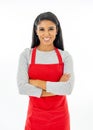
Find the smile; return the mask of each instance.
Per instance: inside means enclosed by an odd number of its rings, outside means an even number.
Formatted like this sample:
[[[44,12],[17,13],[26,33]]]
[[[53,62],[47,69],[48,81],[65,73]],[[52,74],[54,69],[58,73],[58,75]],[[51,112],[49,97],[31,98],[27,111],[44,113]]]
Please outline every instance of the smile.
[[[49,38],[44,38],[44,41],[49,41],[51,39]]]

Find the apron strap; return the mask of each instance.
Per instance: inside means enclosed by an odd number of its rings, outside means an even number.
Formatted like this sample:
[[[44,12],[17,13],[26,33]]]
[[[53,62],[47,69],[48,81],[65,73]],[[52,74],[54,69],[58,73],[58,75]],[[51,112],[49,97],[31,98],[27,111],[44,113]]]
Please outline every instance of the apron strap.
[[[34,47],[32,51],[31,64],[35,64],[35,60],[36,52],[36,47]],[[62,64],[62,58],[60,53],[56,47],[55,46],[55,51],[57,55],[59,62],[59,64]]]
[[[58,48],[55,47],[55,50],[60,64],[62,64],[63,60],[62,62],[62,57],[58,49]]]
[[[31,64],[35,64],[35,60],[36,52],[36,47],[34,47],[32,51]]]

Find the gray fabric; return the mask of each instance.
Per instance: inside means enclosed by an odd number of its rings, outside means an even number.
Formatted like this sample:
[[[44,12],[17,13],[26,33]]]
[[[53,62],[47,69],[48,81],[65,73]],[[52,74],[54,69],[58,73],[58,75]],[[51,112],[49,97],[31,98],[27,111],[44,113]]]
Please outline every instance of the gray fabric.
[[[42,89],[32,85],[28,83],[28,75],[27,70],[28,72],[28,66],[31,62],[32,49],[28,48],[27,48],[20,54],[19,59],[18,66],[17,79],[17,83],[20,95],[21,94],[22,94],[30,96],[40,97],[42,92]],[[67,95],[71,94],[74,84],[74,80],[73,63],[72,58],[70,54],[66,51],[63,51],[59,49],[59,51],[62,57],[64,64],[64,73],[70,73],[71,77],[70,78],[67,82],[53,82],[47,81],[46,84],[46,91],[49,92],[59,95]],[[58,63],[58,59],[56,54],[55,51],[56,50],[48,51],[45,52],[45,51],[36,50],[36,54],[35,63],[48,64],[54,63]]]

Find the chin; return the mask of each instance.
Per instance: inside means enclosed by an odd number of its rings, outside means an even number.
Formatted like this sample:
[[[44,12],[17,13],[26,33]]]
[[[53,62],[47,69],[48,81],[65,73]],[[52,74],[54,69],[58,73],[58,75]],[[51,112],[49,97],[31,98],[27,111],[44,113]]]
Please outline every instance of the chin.
[[[53,44],[49,42],[45,42],[42,44],[47,45],[51,45]]]

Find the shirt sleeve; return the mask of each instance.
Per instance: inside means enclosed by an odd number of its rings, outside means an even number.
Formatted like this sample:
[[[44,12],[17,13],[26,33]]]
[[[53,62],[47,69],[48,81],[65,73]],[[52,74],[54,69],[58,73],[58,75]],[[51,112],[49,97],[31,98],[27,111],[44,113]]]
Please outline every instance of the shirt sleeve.
[[[64,51],[63,55],[62,53],[62,57],[64,60],[64,73],[69,73],[71,76],[68,81],[64,82],[55,82],[47,81],[46,84],[46,91],[49,92],[50,92],[57,95],[70,95],[73,89],[74,83],[74,76],[73,67],[73,63],[72,56],[66,51]]]
[[[31,96],[40,97],[42,92],[42,89],[40,88],[38,88],[28,83],[28,78],[29,80],[28,73],[28,61],[30,50],[31,49],[28,48],[24,49],[24,50],[21,54],[20,53],[18,65],[17,78],[17,83],[18,89],[20,94]]]

